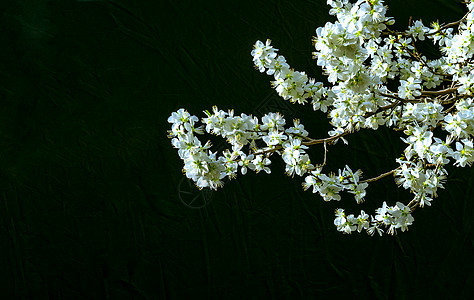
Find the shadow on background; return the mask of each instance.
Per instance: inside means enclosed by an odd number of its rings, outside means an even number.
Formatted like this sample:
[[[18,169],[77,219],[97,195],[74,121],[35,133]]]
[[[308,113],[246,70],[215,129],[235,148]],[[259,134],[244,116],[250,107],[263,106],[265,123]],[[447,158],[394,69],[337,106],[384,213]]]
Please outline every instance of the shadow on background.
[[[236,1],[225,4],[215,1],[31,1],[1,3],[0,116],[0,226],[2,285],[5,299],[94,299],[98,298],[173,299],[188,297],[235,298],[332,298],[342,296],[377,298],[465,298],[473,292],[474,281],[473,264],[472,171],[451,168],[448,184],[431,207],[415,212],[415,222],[409,232],[395,237],[369,238],[365,234],[341,235],[333,226],[333,213],[339,203],[324,203],[319,197],[301,190],[301,180],[283,175],[284,165],[275,157],[272,164],[273,175],[249,174],[229,182],[218,192],[199,191],[182,176],[182,163],[166,136],[169,125],[166,121],[171,112],[183,107],[199,116],[212,106],[257,115],[280,110],[290,120],[298,115],[313,137],[325,136],[328,128],[325,116],[306,107],[288,105],[276,96],[269,84],[270,78],[253,68],[250,52],[255,40],[270,38],[293,67],[321,80],[320,70],[312,59],[311,39],[315,29],[331,19],[325,1],[266,1]],[[330,167],[336,169],[347,163],[354,168],[363,168],[367,178],[392,168],[403,147],[397,135],[383,129],[376,132],[364,131],[349,139],[349,146],[337,145],[329,152]],[[390,15],[395,16],[403,29],[410,15],[427,23],[438,18],[444,22],[457,20],[464,14],[459,1],[395,1],[388,1]],[[390,178],[370,187],[364,210],[370,211],[382,202],[408,201],[411,195],[397,189]],[[311,153],[314,160],[322,159],[322,151],[316,147]],[[348,205],[355,214],[362,208]],[[225,149],[226,143],[217,143],[216,147]]]

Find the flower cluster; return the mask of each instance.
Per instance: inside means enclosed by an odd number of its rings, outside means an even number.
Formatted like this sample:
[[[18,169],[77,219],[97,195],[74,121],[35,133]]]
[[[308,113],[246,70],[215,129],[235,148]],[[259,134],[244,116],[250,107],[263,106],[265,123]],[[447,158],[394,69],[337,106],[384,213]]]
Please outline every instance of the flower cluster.
[[[362,0],[352,3],[347,0],[328,0],[331,14],[337,19],[317,29],[314,39],[314,57],[328,79],[329,86],[310,77],[304,72],[294,70],[272,45],[270,40],[256,42],[251,53],[255,67],[261,72],[274,77],[270,84],[284,100],[303,105],[309,103],[315,111],[319,110],[327,114],[333,128],[328,132],[329,138],[312,139],[299,120],[293,120],[293,126],[288,126],[280,113],[268,113],[260,119],[246,114],[235,116],[232,110],[226,112],[214,107],[212,112],[206,111],[201,126],[197,126],[199,119],[183,109],[178,110],[167,120],[173,125],[170,134],[173,145],[184,162],[184,173],[201,188],[208,187],[215,189],[222,186],[224,177],[235,178],[239,170],[244,176],[248,170],[270,173],[270,157],[275,154],[280,155],[286,166],[287,175],[304,177],[303,187],[317,193],[326,201],[341,200],[340,192],[345,191],[353,196],[357,203],[363,202],[368,184],[393,174],[398,185],[409,190],[414,196],[408,204],[398,202],[393,207],[384,203],[372,216],[363,211],[356,217],[352,214],[347,215],[342,208],[337,210],[334,223],[339,231],[346,233],[365,230],[369,235],[386,232],[390,234],[407,230],[414,220],[411,213],[418,207],[430,206],[439,189],[443,187],[448,174],[445,167],[449,163],[461,167],[470,166],[474,160],[473,136],[474,132],[474,105],[472,96],[474,92],[474,0],[466,1],[468,13],[458,21],[442,25],[435,21],[428,27],[420,20],[412,22],[404,32],[391,29],[396,20],[386,16],[387,9],[382,0]],[[353,172],[347,165],[336,174],[324,172],[327,148],[345,136],[364,128],[377,130],[382,125],[405,134],[402,141],[408,145],[397,160],[398,167],[373,178],[361,180],[362,171]],[[205,132],[220,136],[231,145],[219,155],[211,151],[211,142],[202,143],[197,137]],[[440,48],[442,55],[436,59],[429,59],[418,50],[420,43],[427,43]],[[317,164],[312,162],[306,150],[316,144],[324,145],[324,161]]]
[[[307,137],[308,133],[298,119],[293,120],[293,126],[286,126],[286,120],[278,113],[268,113],[259,119],[250,115],[242,114],[236,117],[232,110],[226,112],[214,107],[212,112],[205,111],[206,116],[201,120],[204,125],[196,127],[197,117],[190,115],[186,110],[181,109],[171,115],[167,121],[173,124],[169,135],[172,139],[172,145],[178,149],[178,154],[184,162],[184,171],[187,177],[193,180],[199,188],[209,187],[215,189],[222,186],[224,177],[231,179],[237,176],[239,169],[241,174],[245,175],[248,169],[257,172],[263,171],[271,174],[271,169],[267,166],[271,164],[270,156],[275,153],[281,156],[286,165],[286,172],[289,176],[311,174],[306,177],[305,188],[313,187],[313,192],[318,192],[326,201],[333,200],[340,200],[339,191],[346,190],[353,194],[357,202],[362,202],[368,184],[359,181],[361,171],[354,172],[347,166],[336,176],[332,174],[328,175],[321,173],[321,167],[314,166],[305,150],[312,144],[332,142],[335,138],[319,140],[314,140]],[[202,143],[196,135],[203,135],[204,131],[225,138],[231,147],[218,156],[211,151],[211,142]]]

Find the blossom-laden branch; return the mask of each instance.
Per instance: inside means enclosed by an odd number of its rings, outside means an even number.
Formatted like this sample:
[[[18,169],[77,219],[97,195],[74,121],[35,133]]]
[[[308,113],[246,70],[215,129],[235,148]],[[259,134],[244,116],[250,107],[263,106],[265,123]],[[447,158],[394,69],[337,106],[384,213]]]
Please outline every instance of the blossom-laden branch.
[[[270,39],[265,42],[257,41],[251,53],[255,67],[273,78],[271,85],[284,100],[301,105],[310,104],[313,110],[326,113],[333,128],[328,132],[329,138],[312,139],[299,120],[294,120],[291,127],[280,113],[268,113],[260,119],[246,114],[236,116],[232,110],[225,112],[214,107],[212,112],[207,111],[200,126],[198,118],[181,109],[171,115],[168,121],[173,124],[169,136],[184,164],[183,172],[201,188],[216,189],[224,185],[224,177],[235,178],[239,172],[244,175],[250,170],[269,173],[272,155],[277,154],[284,160],[286,175],[304,177],[303,188],[318,193],[325,201],[340,200],[342,191],[351,194],[358,204],[364,201],[368,184],[393,175],[397,185],[410,191],[413,196],[408,205],[398,202],[392,207],[385,202],[371,216],[362,210],[358,216],[348,214],[341,208],[336,210],[334,223],[338,231],[348,233],[365,230],[369,235],[406,231],[414,221],[412,213],[415,209],[430,205],[447,178],[446,165],[450,163],[460,167],[470,166],[474,161],[474,148],[472,139],[474,135],[474,53],[471,46],[474,39],[474,1],[466,1],[468,12],[460,20],[440,26],[437,22],[428,27],[420,20],[410,21],[407,30],[399,32],[389,28],[396,21],[386,15],[387,9],[383,0],[361,0],[351,3],[347,0],[328,0],[331,14],[338,19],[317,29],[313,40],[315,49],[313,56],[328,78],[329,86],[317,81],[303,72],[294,70],[272,45]],[[363,128],[377,130],[381,125],[404,133],[402,140],[407,146],[397,161],[399,167],[368,179],[362,180],[362,170],[352,171],[348,165],[336,173],[325,172],[328,147],[345,137]],[[202,143],[197,137],[207,132],[225,138],[231,147],[219,153],[213,152],[209,141]],[[427,59],[416,47],[416,41],[429,40],[440,49],[441,56],[437,59]],[[323,144],[323,163],[314,165],[306,150],[310,146]]]

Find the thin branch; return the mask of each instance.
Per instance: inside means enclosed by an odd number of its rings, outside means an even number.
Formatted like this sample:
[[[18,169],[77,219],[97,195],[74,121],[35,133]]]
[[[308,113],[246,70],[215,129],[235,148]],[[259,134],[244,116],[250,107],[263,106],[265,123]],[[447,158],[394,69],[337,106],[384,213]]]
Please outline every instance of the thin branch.
[[[457,89],[455,86],[454,88],[450,88],[442,90],[436,91],[425,91],[421,92],[421,95],[424,96],[438,96],[443,95],[450,94],[457,91]]]
[[[456,107],[456,103],[453,104],[453,105],[444,112],[446,114],[450,112]]]
[[[309,141],[312,141],[313,139],[306,136],[300,135],[302,134],[294,133],[288,133],[293,135],[299,137],[303,139],[305,139]]]
[[[470,12],[466,13],[463,18],[457,21],[446,24],[442,26],[436,31],[425,34],[425,36],[429,36],[434,35],[440,32],[445,29],[458,25],[466,19]]]
[[[424,66],[428,68],[432,73],[443,77],[443,79],[444,81],[444,77],[449,76],[446,74],[442,74],[437,72],[430,66],[428,64],[423,58],[420,54],[416,47],[415,41],[413,39],[412,43],[411,43],[414,48],[414,53],[407,51],[411,56],[417,60]]]
[[[410,212],[412,212],[418,207],[419,203],[419,201],[414,198],[414,199],[409,202],[407,206],[410,208]]]
[[[379,107],[376,111],[372,112],[369,112],[364,115],[364,118],[368,118],[374,115],[379,113],[390,109],[395,107],[401,103],[403,102],[399,100],[398,101],[393,103],[389,105]]]
[[[282,146],[278,145],[276,145],[275,148],[268,149],[258,152],[252,153],[250,154],[256,155],[260,155],[270,153],[272,153],[282,149]],[[237,159],[236,161],[238,161]]]
[[[401,167],[398,167],[390,171],[379,175],[379,176],[364,180],[359,182],[360,183],[366,183],[373,182],[390,175],[394,173],[394,172],[400,168]]]
[[[330,143],[352,132],[348,131],[345,131],[335,136],[334,136],[322,139],[313,139],[310,141],[306,142],[302,142],[303,145],[308,145],[306,146],[312,145],[326,143]]]
[[[324,158],[322,166],[325,166],[326,165],[327,153],[327,144],[328,143],[324,142]]]
[[[383,36],[388,35],[388,36],[392,35],[396,37],[396,38],[398,42],[398,36],[406,36],[410,35],[408,34],[407,33],[394,30],[391,30],[391,29],[387,27],[381,34]],[[385,31],[386,30],[388,31]]]
[[[413,99],[404,99],[399,97],[397,93],[394,93],[394,95],[387,94],[380,92],[378,92],[380,95],[385,97],[392,98],[398,100],[402,102],[414,102],[416,103],[421,102],[421,99],[417,98]]]

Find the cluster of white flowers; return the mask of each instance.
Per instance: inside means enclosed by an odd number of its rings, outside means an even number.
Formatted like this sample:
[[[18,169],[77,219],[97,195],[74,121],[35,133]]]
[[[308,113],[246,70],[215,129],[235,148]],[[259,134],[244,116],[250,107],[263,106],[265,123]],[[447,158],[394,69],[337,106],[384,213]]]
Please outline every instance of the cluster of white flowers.
[[[357,203],[362,202],[368,184],[359,181],[361,171],[354,172],[347,166],[336,176],[332,173],[329,177],[321,172],[321,167],[314,166],[305,150],[312,144],[332,142],[335,138],[316,140],[308,138],[308,133],[298,119],[293,120],[293,126],[285,128],[286,120],[278,113],[268,113],[259,119],[250,115],[242,114],[236,117],[232,110],[225,112],[213,106],[213,112],[205,111],[206,116],[201,120],[204,125],[197,127],[195,125],[199,118],[192,116],[185,110],[181,109],[171,115],[167,121],[173,124],[169,135],[172,139],[172,145],[178,149],[178,154],[184,162],[184,171],[187,177],[193,180],[199,188],[209,187],[215,189],[223,185],[223,178],[227,177],[231,179],[237,176],[239,167],[242,175],[246,174],[248,169],[258,172],[263,171],[271,174],[270,163],[270,156],[275,153],[281,156],[286,165],[286,172],[289,176],[311,174],[306,178],[305,185],[306,189],[312,186],[314,192],[318,192],[326,201],[333,200],[341,200],[338,192],[345,189],[354,195]],[[221,157],[211,151],[211,142],[207,141],[204,145],[196,135],[203,135],[204,131],[225,138],[231,147],[223,151]],[[258,148],[258,144],[264,145]]]
[[[327,23],[316,30],[314,57],[328,79],[330,87],[309,77],[305,72],[295,71],[271,44],[270,39],[265,42],[257,41],[252,51],[253,61],[258,70],[274,77],[271,85],[284,100],[303,105],[310,102],[313,109],[327,113],[332,127],[327,138],[311,139],[299,120],[294,120],[292,127],[287,127],[284,117],[278,113],[268,113],[260,119],[250,115],[235,116],[232,110],[225,112],[214,107],[213,112],[205,111],[206,117],[201,120],[204,125],[196,126],[199,119],[181,108],[167,120],[173,124],[170,133],[173,145],[184,162],[184,171],[187,177],[195,181],[198,187],[216,188],[222,186],[224,177],[234,178],[240,168],[242,175],[248,170],[270,172],[270,157],[275,153],[281,156],[286,166],[286,174],[304,176],[303,188],[318,193],[326,201],[341,200],[340,192],[345,191],[353,195],[357,203],[363,202],[368,184],[392,174],[399,186],[409,190],[414,196],[407,205],[398,202],[392,207],[385,203],[371,216],[362,210],[358,217],[346,215],[344,209],[337,209],[334,223],[339,231],[346,233],[365,230],[369,234],[396,233],[397,229],[404,231],[415,221],[411,213],[418,207],[429,206],[437,194],[438,188],[442,188],[447,177],[445,166],[451,162],[456,166],[470,166],[474,160],[473,136],[474,132],[474,105],[472,96],[474,91],[474,0],[466,2],[468,13],[458,21],[443,25],[433,22],[429,28],[418,19],[404,31],[393,30],[394,19],[386,16],[387,9],[382,0],[362,0],[352,3],[347,0],[327,0],[331,8],[329,13],[336,16],[336,21]],[[361,180],[362,171],[353,172],[347,165],[336,174],[323,172],[326,161],[327,146],[335,143],[344,136],[364,128],[375,129],[385,126],[404,133],[403,141],[408,145],[397,162],[399,167],[371,179]],[[203,145],[196,135],[202,135],[205,131],[225,138],[231,147],[219,155],[212,152],[209,140]],[[429,59],[418,51],[417,46],[428,41],[440,48],[442,55],[436,59]],[[324,145],[324,161],[314,165],[305,150],[315,144]]]

